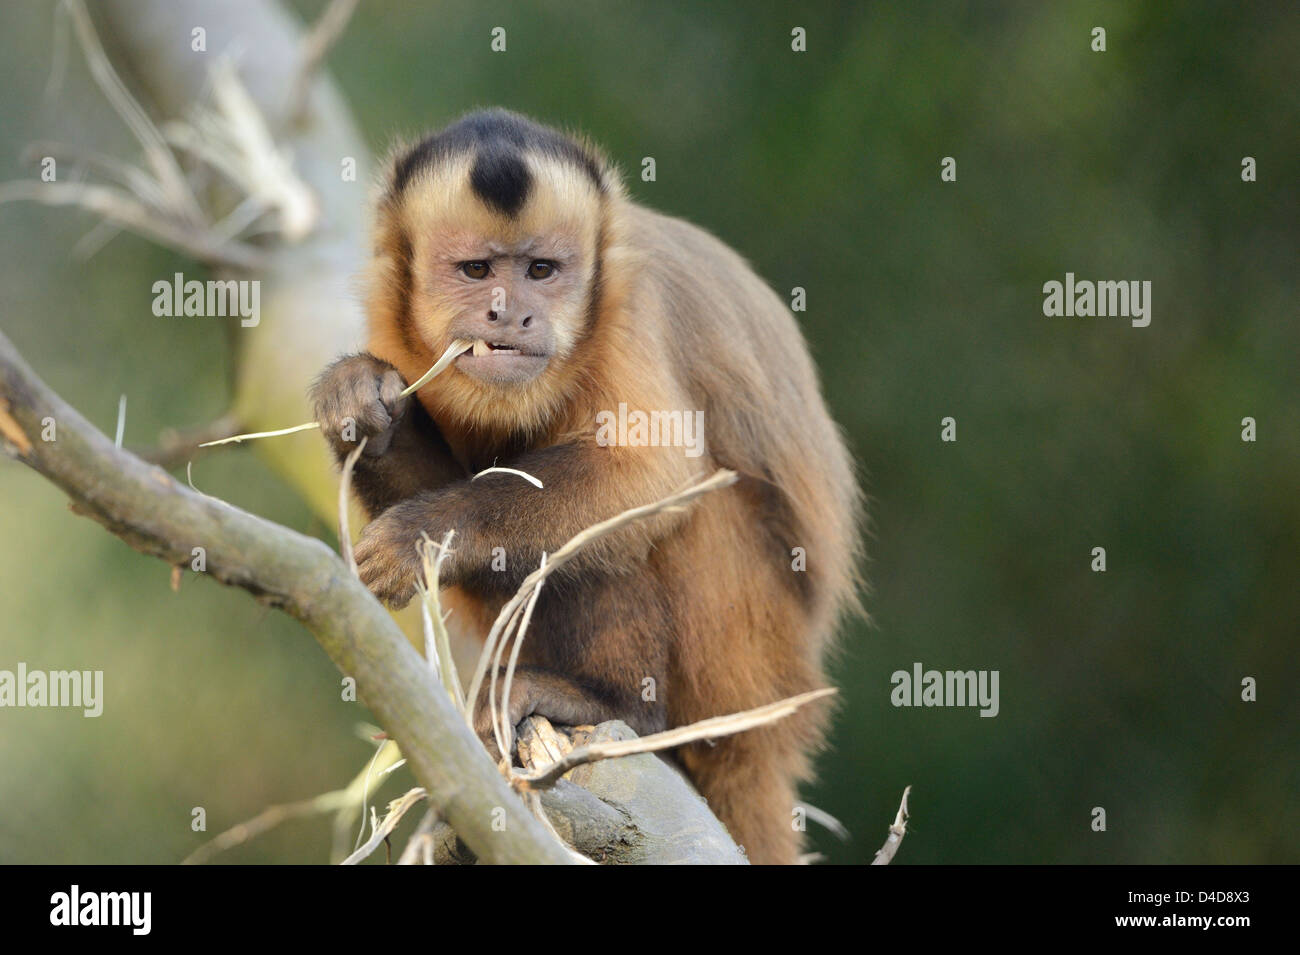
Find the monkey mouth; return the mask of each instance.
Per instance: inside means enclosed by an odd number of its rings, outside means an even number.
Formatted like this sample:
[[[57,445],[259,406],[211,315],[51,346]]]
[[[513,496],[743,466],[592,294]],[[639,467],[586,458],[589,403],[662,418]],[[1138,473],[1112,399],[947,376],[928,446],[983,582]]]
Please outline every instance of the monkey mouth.
[[[550,356],[536,349],[516,343],[476,339],[471,349],[460,356],[456,361],[457,368],[474,378],[494,384],[508,384],[523,383],[537,376],[546,366]]]
[[[473,356],[480,357],[492,354],[502,354],[521,355],[525,353],[517,346],[504,343],[490,342],[479,339],[474,341],[471,353]]]

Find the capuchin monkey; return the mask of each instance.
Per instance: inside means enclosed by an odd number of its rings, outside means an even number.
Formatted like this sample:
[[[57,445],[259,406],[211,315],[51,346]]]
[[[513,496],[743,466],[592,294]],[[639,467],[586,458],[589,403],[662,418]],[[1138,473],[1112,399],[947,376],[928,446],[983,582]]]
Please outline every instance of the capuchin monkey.
[[[361,579],[378,597],[396,608],[410,601],[422,572],[417,543],[456,531],[439,579],[454,619],[484,638],[499,610],[541,560],[588,526],[669,495],[723,467],[738,472],[738,482],[599,539],[548,579],[536,604],[508,704],[511,726],[533,713],[567,726],[621,719],[642,735],[759,706],[824,686],[823,657],[841,617],[858,609],[860,496],[850,455],[824,404],[813,363],[789,309],[734,251],[699,228],[632,203],[612,166],[590,145],[505,110],[471,114],[393,157],[381,188],[368,281],[368,352],[342,358],[324,370],[313,390],[317,419],[340,461],[367,438],[352,484],[370,518],[354,550]],[[822,741],[829,708],[820,701],[771,726],[679,748],[674,757],[754,863],[796,863],[802,850],[796,789]],[[640,413],[657,421],[673,412],[703,424],[703,442],[684,448],[635,424]],[[475,346],[409,399],[398,395],[459,338]],[[475,725],[493,753],[490,711],[481,699]],[[492,466],[519,469],[541,481],[540,488],[512,473],[477,473]],[[632,428],[608,427],[621,411]]]

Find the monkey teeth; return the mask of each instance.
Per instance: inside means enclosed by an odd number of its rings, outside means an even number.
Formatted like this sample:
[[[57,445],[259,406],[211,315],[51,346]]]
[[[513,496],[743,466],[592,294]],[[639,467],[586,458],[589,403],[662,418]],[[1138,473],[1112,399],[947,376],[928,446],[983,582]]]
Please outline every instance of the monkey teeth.
[[[513,347],[503,344],[489,343],[481,339],[474,341],[473,347],[471,352],[473,356],[480,357],[495,353],[512,354],[516,355],[520,354],[519,350]]]

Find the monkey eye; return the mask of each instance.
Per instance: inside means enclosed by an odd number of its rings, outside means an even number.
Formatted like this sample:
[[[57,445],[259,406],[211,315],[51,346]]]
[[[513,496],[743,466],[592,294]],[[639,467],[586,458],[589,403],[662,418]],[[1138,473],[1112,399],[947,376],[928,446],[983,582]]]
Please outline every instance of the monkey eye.
[[[534,260],[528,267],[527,274],[529,278],[538,280],[550,277],[555,271],[555,267],[554,263],[546,260]]]
[[[478,260],[474,260],[461,263],[460,268],[463,274],[472,279],[480,280],[486,278],[489,272],[489,266],[486,261]]]

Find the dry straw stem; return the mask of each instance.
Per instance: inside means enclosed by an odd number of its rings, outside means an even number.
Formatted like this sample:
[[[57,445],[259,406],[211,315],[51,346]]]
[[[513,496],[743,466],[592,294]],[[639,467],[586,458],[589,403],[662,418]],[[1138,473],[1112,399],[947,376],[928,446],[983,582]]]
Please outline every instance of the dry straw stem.
[[[318,428],[320,423],[312,421],[287,428],[269,431],[239,434],[201,443],[197,446],[203,448],[263,438],[281,436]]]
[[[534,476],[521,470],[507,467],[497,467],[493,466],[477,473],[471,477],[471,482],[485,475],[498,473],[515,475],[521,477],[540,489],[544,488],[543,482]]]
[[[348,518],[350,485],[353,470],[368,441],[368,436],[362,438],[358,445],[346,458],[342,470],[339,488],[338,510],[340,551],[351,572],[359,576],[358,569],[354,558]]]
[[[94,168],[117,183],[18,181],[0,184],[0,203],[11,201],[33,201],[49,205],[73,205],[102,216],[101,226],[124,228],[190,254],[209,264],[248,270],[264,262],[264,253],[254,246],[237,240],[238,231],[211,225],[173,151],[166,138],[126,88],[106,56],[84,5],[80,0],[66,0],[61,8],[69,17],[95,83],[143,150],[143,169],[83,150],[87,168]],[[297,195],[306,191],[271,146],[271,151],[284,169],[278,182],[297,184]],[[260,155],[249,143],[229,143],[247,155]],[[270,199],[281,204],[282,196],[275,194]],[[238,86],[237,78],[225,84]],[[252,110],[259,124],[261,115]]]
[[[413,394],[434,378],[443,372],[459,356],[472,348],[473,344],[472,340],[457,339],[452,342],[433,366],[423,375],[400,393],[400,397],[406,397]]]
[[[429,582],[428,586],[417,582],[421,600],[421,610],[426,659],[438,680],[445,686],[459,712],[465,714],[467,706],[451,646],[450,635],[446,625],[446,618],[441,609],[438,584],[442,565],[450,553],[450,545],[455,533],[453,528],[446,533],[441,543],[435,543],[424,534],[419,546],[425,581]]]
[[[165,202],[187,225],[198,226],[203,220],[201,209],[185,175],[163,136],[120,79],[104,52],[85,6],[80,0],[65,0],[64,9],[68,11],[94,80],[119,116],[142,147],[146,161],[156,180]]]
[[[544,577],[539,579],[530,596],[519,624],[514,636],[514,641],[503,681],[502,700],[499,712],[493,704],[494,722],[499,752],[508,753],[512,745],[513,727],[510,717],[510,699],[513,679],[526,631],[542,588]],[[509,639],[503,639],[499,644],[492,676],[492,692],[494,693],[502,652]],[[539,568],[544,574],[548,556],[543,551]]]
[[[348,789],[325,793],[312,798],[296,802],[269,806],[255,817],[230,828],[202,845],[183,860],[182,865],[203,864],[216,855],[241,845],[291,819],[336,812],[352,803],[352,796]]]
[[[115,447],[121,449],[125,430],[127,402],[127,396],[124,394],[120,396],[119,403],[117,423],[115,435]]]
[[[871,865],[888,865],[893,859],[906,833],[906,827],[909,816],[908,803],[909,794],[912,787],[908,785],[904,790],[894,823],[889,827],[889,834],[883,846],[876,854]]]
[[[851,839],[851,834],[841,821],[824,810],[805,802],[800,804],[807,818],[825,828],[841,841],[847,842]]]
[[[168,123],[162,128],[169,144],[194,156],[235,185],[243,200],[209,231],[220,240],[232,240],[240,235],[273,232],[288,243],[299,243],[313,231],[321,215],[314,191],[295,173],[289,149],[278,146],[260,109],[240,79],[230,56],[217,56],[209,70],[212,106],[192,105],[188,120]],[[274,217],[259,225],[266,213],[274,213]]]
[[[378,768],[381,780],[386,772],[400,763],[400,751],[391,741],[379,749],[347,787],[296,802],[269,806],[256,816],[219,834],[200,846],[183,860],[182,864],[201,864],[218,854],[248,842],[288,820],[313,815],[333,813],[345,814],[363,806],[369,791],[369,780],[373,771]]]
[[[415,382],[402,391],[399,396],[406,397],[414,393],[447,368],[461,354],[472,347],[472,342],[464,340],[455,340],[432,367]],[[273,431],[239,434],[203,443],[198,447],[208,447],[269,437],[280,436],[318,428],[320,423],[313,421],[291,427]]]
[[[495,643],[495,661],[488,687],[488,709],[491,716],[493,733],[501,758],[499,766],[503,774],[509,775],[509,745],[506,739],[506,730],[501,728],[497,702],[497,682],[502,650],[522,618],[525,611],[523,607],[519,607],[513,612],[500,640]],[[480,655],[479,664],[483,664],[484,656],[490,652],[486,642]],[[465,715],[469,724],[473,726],[473,713],[467,711]],[[468,699],[478,699],[476,694]]]
[[[396,800],[389,803],[388,811],[382,822],[375,825],[372,814],[373,831],[370,838],[359,848],[340,864],[345,865],[355,865],[369,856],[386,840],[410,808],[426,798],[427,793],[423,788],[415,787]]]
[[[235,414],[228,413],[208,423],[188,428],[166,428],[160,433],[156,446],[133,448],[134,453],[148,461],[170,469],[181,465],[190,460],[202,444],[241,433],[244,426]]]
[[[562,567],[585,545],[630,524],[669,509],[679,508],[703,495],[735,483],[739,476],[733,471],[720,469],[708,478],[654,503],[631,508],[607,520],[594,525],[576,535],[549,557],[546,566],[531,573],[501,610],[489,633],[466,695],[468,700],[476,700],[485,678],[489,662],[494,658],[497,642],[520,607],[542,580]]]
[[[218,242],[206,233],[186,230],[158,217],[155,212],[120,190],[100,184],[14,181],[0,184],[0,204],[13,201],[29,201],[51,206],[75,206],[97,214],[116,225],[151,239],[164,246],[180,250],[204,263],[247,271],[254,269],[262,262],[262,257],[253,246],[235,242]]]
[[[551,786],[566,773],[578,766],[600,760],[669,749],[693,742],[731,735],[775,722],[792,714],[803,705],[836,694],[835,688],[821,688],[746,711],[708,719],[689,725],[635,739],[599,742],[577,747],[549,766],[536,770],[514,774],[512,781],[532,787]]]

